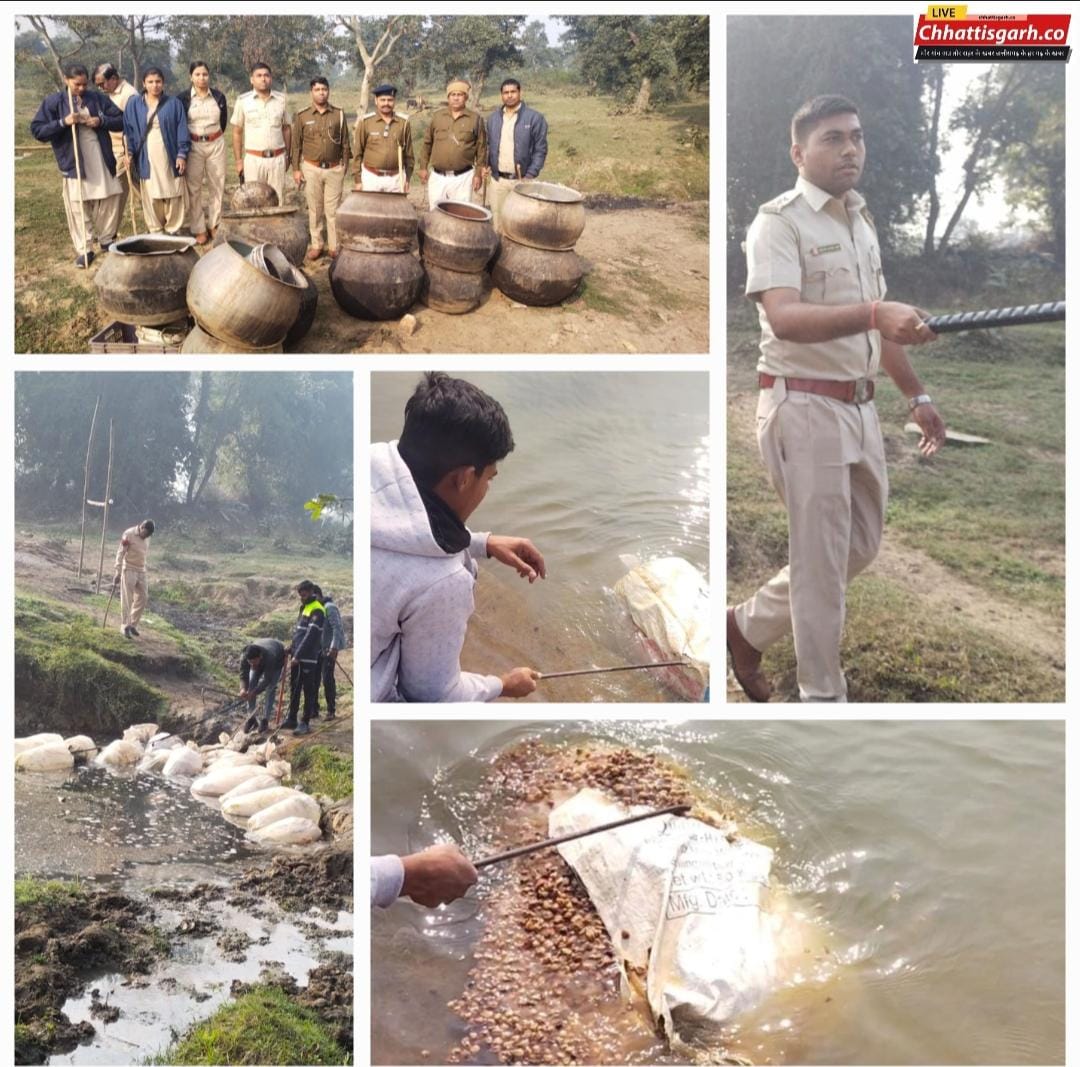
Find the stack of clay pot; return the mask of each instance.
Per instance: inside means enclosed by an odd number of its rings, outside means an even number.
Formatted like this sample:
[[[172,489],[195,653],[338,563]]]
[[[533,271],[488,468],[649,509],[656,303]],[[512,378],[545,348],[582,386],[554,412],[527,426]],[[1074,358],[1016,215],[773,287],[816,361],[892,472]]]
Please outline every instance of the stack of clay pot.
[[[301,315],[302,297],[310,285],[306,276],[287,259],[280,249],[270,244],[251,245],[236,239],[228,239],[203,256],[192,271],[187,286],[187,304],[196,324],[180,351],[188,353],[282,352],[283,343]]]
[[[339,305],[350,315],[369,320],[396,319],[406,313],[419,297],[424,278],[423,269],[412,252],[417,236],[417,220],[415,211],[403,193],[377,193],[355,189],[343,199],[336,214],[339,254],[330,267],[331,290]]]
[[[482,206],[450,200],[443,200],[422,216],[419,223],[419,245],[425,277],[422,299],[431,308],[448,314],[461,314],[472,310],[479,305],[488,287],[487,267],[500,242],[492,224],[492,213]]]
[[[218,245],[230,239],[237,239],[251,245],[267,243],[278,247],[295,267],[302,266],[310,241],[310,233],[306,211],[293,206],[280,206],[277,192],[266,182],[248,182],[237,188],[231,196],[230,211],[223,214],[220,225],[215,235],[214,244]]]
[[[554,183],[530,181],[519,182],[505,199],[500,218],[502,233],[499,255],[492,270],[493,283],[507,296],[526,305],[553,305],[566,299],[577,291],[585,272],[585,265],[573,249],[585,226],[584,197],[574,190]]]
[[[98,270],[94,280],[99,302],[106,313],[120,322],[145,327],[175,326],[180,332],[186,332],[188,321],[186,294],[189,278],[198,261],[194,238],[159,234],[142,234],[116,242]]]

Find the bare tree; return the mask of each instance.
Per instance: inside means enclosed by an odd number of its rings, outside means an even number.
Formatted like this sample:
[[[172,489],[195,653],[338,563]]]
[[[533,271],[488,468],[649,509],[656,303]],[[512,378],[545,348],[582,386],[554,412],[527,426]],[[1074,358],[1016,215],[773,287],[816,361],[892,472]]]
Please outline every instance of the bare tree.
[[[65,81],[63,71],[65,65],[71,60],[78,56],[86,44],[86,34],[79,31],[78,24],[72,25],[70,20],[66,20],[37,15],[27,15],[27,20],[36,32],[47,49],[52,61],[51,66],[41,54],[33,56],[44,70],[55,79],[59,87],[63,88]],[[46,25],[50,21],[75,35],[78,42],[74,48],[68,51],[62,51]]]
[[[932,96],[932,115],[928,149],[929,169],[929,196],[928,213],[924,238],[924,254],[929,256],[934,253],[935,233],[940,213],[940,202],[937,190],[937,174],[940,166],[939,145],[940,118],[945,80],[945,65],[940,63],[928,64],[931,69],[929,77]]]
[[[346,29],[351,36],[363,66],[363,71],[358,108],[358,120],[366,113],[376,67],[389,55],[395,45],[405,33],[416,29],[419,20],[416,16],[392,15],[385,20],[367,19],[357,15],[343,16],[338,15],[335,22]],[[369,48],[364,37],[370,40],[378,34],[373,47]]]
[[[164,26],[164,16],[134,15],[115,15],[110,18],[124,35],[125,44],[121,46],[121,56],[125,47],[131,57],[133,76],[133,83],[137,86],[141,84],[140,78],[142,63],[147,51],[147,32],[152,33]]]

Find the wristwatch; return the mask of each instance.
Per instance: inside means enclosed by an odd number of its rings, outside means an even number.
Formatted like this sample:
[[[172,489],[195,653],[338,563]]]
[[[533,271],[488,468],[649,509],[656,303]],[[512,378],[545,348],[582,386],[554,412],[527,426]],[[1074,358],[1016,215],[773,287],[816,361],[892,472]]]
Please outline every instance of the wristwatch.
[[[933,402],[932,398],[927,394],[919,394],[910,398],[908,402],[909,406],[909,411],[913,411],[917,407],[926,404],[932,404]]]

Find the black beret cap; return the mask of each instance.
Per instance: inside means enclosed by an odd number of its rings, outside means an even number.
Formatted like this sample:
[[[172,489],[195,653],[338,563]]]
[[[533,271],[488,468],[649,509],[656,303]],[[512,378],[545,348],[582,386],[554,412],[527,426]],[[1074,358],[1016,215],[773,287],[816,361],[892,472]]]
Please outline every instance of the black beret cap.
[[[397,93],[396,87],[388,83],[385,83],[376,87],[373,92],[375,97],[388,95],[396,97]]]

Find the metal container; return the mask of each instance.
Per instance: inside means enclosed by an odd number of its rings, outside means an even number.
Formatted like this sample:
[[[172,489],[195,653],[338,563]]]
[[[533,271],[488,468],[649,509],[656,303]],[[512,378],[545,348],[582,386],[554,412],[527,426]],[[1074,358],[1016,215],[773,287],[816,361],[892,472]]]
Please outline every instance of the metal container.
[[[569,187],[547,182],[531,181],[518,183],[505,199],[500,214],[502,233],[520,244],[540,249],[556,251],[573,249],[585,226],[584,196]]]
[[[418,231],[421,256],[425,265],[462,273],[476,273],[484,270],[498,249],[498,237],[492,224],[492,212],[481,206],[457,201],[443,200],[432,210],[420,216]]]
[[[242,184],[233,191],[230,200],[231,210],[242,212],[280,206],[277,192],[267,183],[258,181],[250,181]]]
[[[220,340],[208,333],[196,324],[188,334],[179,351],[184,354],[205,354],[260,353],[279,353],[283,352],[282,342],[263,348],[251,348]]]
[[[189,277],[200,258],[194,250],[195,238],[143,233],[114,243],[95,275],[94,282],[99,302],[109,316],[125,323],[144,325],[162,325],[187,316],[186,291]]]
[[[485,271],[466,273],[442,268],[430,263],[424,263],[425,277],[420,299],[430,308],[448,314],[461,314],[474,310],[482,301],[490,286],[490,279]]]
[[[284,347],[290,351],[294,349],[310,330],[316,316],[318,303],[318,291],[315,285],[309,281],[307,288],[301,291],[300,308],[297,317],[284,340]]]
[[[566,300],[576,292],[585,274],[585,263],[572,251],[554,251],[537,249],[519,244],[503,235],[500,245],[500,252],[492,271],[492,281],[499,290],[512,299],[531,306],[550,306]]]
[[[281,251],[269,245],[261,250],[268,270],[259,270],[249,259],[253,249],[249,244],[233,239],[215,247],[202,257],[191,273],[187,289],[187,304],[198,325],[213,337],[242,349],[265,349],[281,343],[298,317],[302,291],[310,284],[305,275],[291,264]]]
[[[310,235],[307,212],[296,207],[287,206],[245,211],[235,211],[223,214],[213,244],[218,245],[229,239],[236,239],[252,245],[269,244],[279,248],[294,266],[302,266],[310,241]]]
[[[329,273],[332,292],[339,305],[350,315],[368,320],[386,320],[400,317],[415,303],[420,294],[424,279],[424,271],[419,262],[411,253],[379,254],[342,250],[331,265]]]
[[[405,194],[370,192],[354,189],[343,198],[336,214],[336,226],[340,250],[383,254],[406,253],[412,251],[417,235],[417,215]]]

